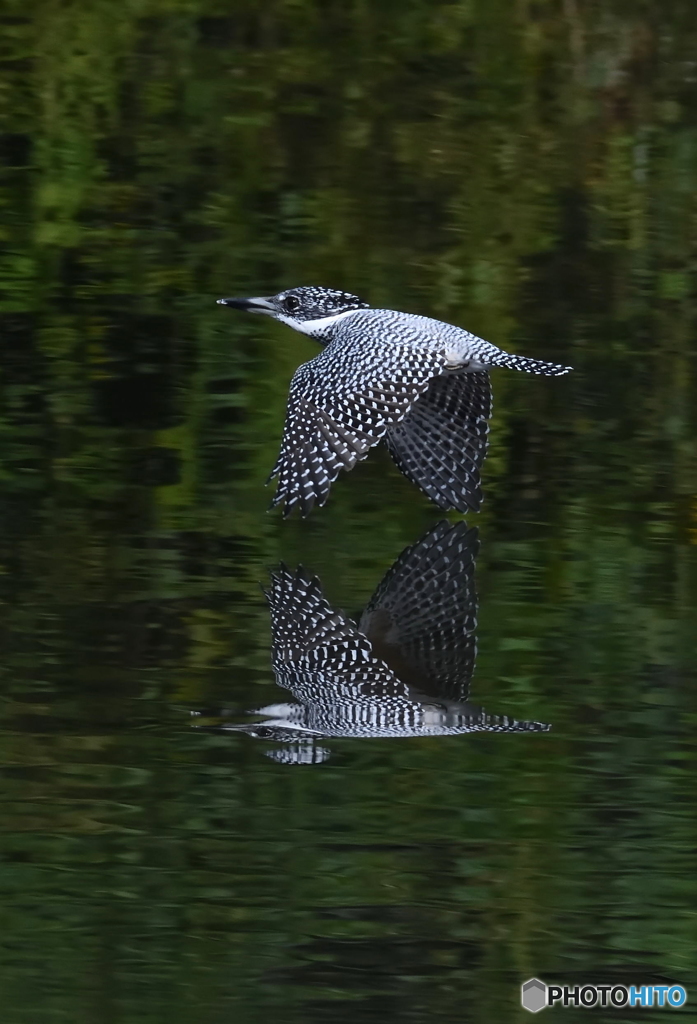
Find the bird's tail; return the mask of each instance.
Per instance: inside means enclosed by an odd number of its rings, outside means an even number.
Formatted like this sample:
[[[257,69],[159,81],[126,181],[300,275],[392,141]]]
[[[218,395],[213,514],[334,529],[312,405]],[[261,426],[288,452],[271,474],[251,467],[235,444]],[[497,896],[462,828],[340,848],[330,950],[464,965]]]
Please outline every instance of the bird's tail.
[[[500,350],[490,364],[530,373],[547,376],[559,376],[568,373],[572,367],[552,363],[507,353]]]

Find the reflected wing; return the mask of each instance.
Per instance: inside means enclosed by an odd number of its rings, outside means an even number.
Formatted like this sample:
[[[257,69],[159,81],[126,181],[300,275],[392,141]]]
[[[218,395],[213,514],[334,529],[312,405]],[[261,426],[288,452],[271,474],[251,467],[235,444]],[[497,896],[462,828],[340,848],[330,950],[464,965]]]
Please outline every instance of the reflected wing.
[[[383,704],[407,702],[405,689],[381,659],[373,654],[371,643],[348,617],[334,610],[325,599],[318,578],[308,575],[301,567],[294,574],[283,566],[272,574],[272,585],[266,595],[271,610],[273,666],[280,684],[290,690],[304,703],[336,705],[378,700]]]
[[[489,417],[491,413],[491,389],[488,372],[447,373],[434,379],[424,394],[415,402],[401,422],[387,431],[386,442],[391,455],[402,472],[443,509],[454,508],[462,512],[479,509],[481,502],[480,471],[486,452]]]
[[[359,626],[373,643],[375,653],[380,653],[391,668],[394,661],[416,666],[425,685],[431,683],[438,696],[452,700],[465,700],[476,654],[475,628],[477,607],[474,574],[475,560],[478,547],[477,530],[461,523],[440,522],[417,544],[406,549],[384,577],[363,613]]]
[[[280,454],[271,476],[279,479],[273,505],[284,503],[284,516],[296,505],[304,517],[316,504],[324,504],[332,484],[342,469],[352,469],[384,435],[388,428],[399,422],[435,376],[443,372],[446,366],[444,356],[401,343],[392,336],[382,340],[362,335],[336,338],[314,359],[300,366],[291,381],[286,419]]]

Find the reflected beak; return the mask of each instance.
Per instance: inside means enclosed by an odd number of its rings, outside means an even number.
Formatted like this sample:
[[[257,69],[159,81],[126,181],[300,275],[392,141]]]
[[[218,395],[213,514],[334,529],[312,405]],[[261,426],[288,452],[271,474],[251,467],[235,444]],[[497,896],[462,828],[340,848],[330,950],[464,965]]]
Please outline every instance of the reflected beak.
[[[277,311],[270,298],[262,297],[249,297],[237,298],[219,298],[216,303],[226,306],[251,312],[272,314]]]

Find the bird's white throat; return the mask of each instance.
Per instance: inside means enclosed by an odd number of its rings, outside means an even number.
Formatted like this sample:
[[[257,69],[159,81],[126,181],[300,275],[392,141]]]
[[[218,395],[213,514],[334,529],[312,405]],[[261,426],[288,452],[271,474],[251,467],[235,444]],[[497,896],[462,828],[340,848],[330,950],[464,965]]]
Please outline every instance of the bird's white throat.
[[[312,336],[321,336],[334,325],[341,320],[359,311],[356,309],[348,310],[326,317],[302,321],[298,320],[287,314],[277,314],[276,318],[292,328],[302,333]]]

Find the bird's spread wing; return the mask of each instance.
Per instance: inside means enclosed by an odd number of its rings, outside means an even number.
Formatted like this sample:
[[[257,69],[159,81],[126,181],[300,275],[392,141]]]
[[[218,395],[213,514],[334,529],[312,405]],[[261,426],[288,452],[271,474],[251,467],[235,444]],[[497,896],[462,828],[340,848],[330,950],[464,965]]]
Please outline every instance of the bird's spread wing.
[[[342,469],[350,469],[378,443],[388,429],[401,421],[415,401],[428,387],[431,380],[446,369],[445,356],[395,340],[345,335],[332,341],[320,355],[299,367],[291,381],[286,419],[280,454],[271,476],[279,479],[273,505],[284,503],[284,515],[297,505],[305,516],[315,504],[324,504],[332,484]]]
[[[380,583],[362,615],[359,626],[390,666],[392,661],[389,651],[404,664],[416,667],[425,689],[429,683],[438,696],[452,700],[465,700],[476,654],[475,626],[477,609],[474,572],[478,541],[477,530],[462,522],[452,524],[440,521],[424,538],[404,551]]]
[[[272,620],[272,653],[274,669],[280,684],[291,690],[301,702],[340,705],[377,701],[406,703],[405,690],[382,660],[373,654],[371,643],[351,619],[331,607],[324,596],[318,578],[308,574],[300,567],[294,574],[282,565],[272,576],[270,589],[266,593]]]
[[[426,391],[411,407],[401,422],[386,431],[386,444],[397,466],[441,508],[478,511],[481,503],[480,471],[487,448],[488,420],[491,413],[491,390],[488,372],[447,373],[434,379]]]

